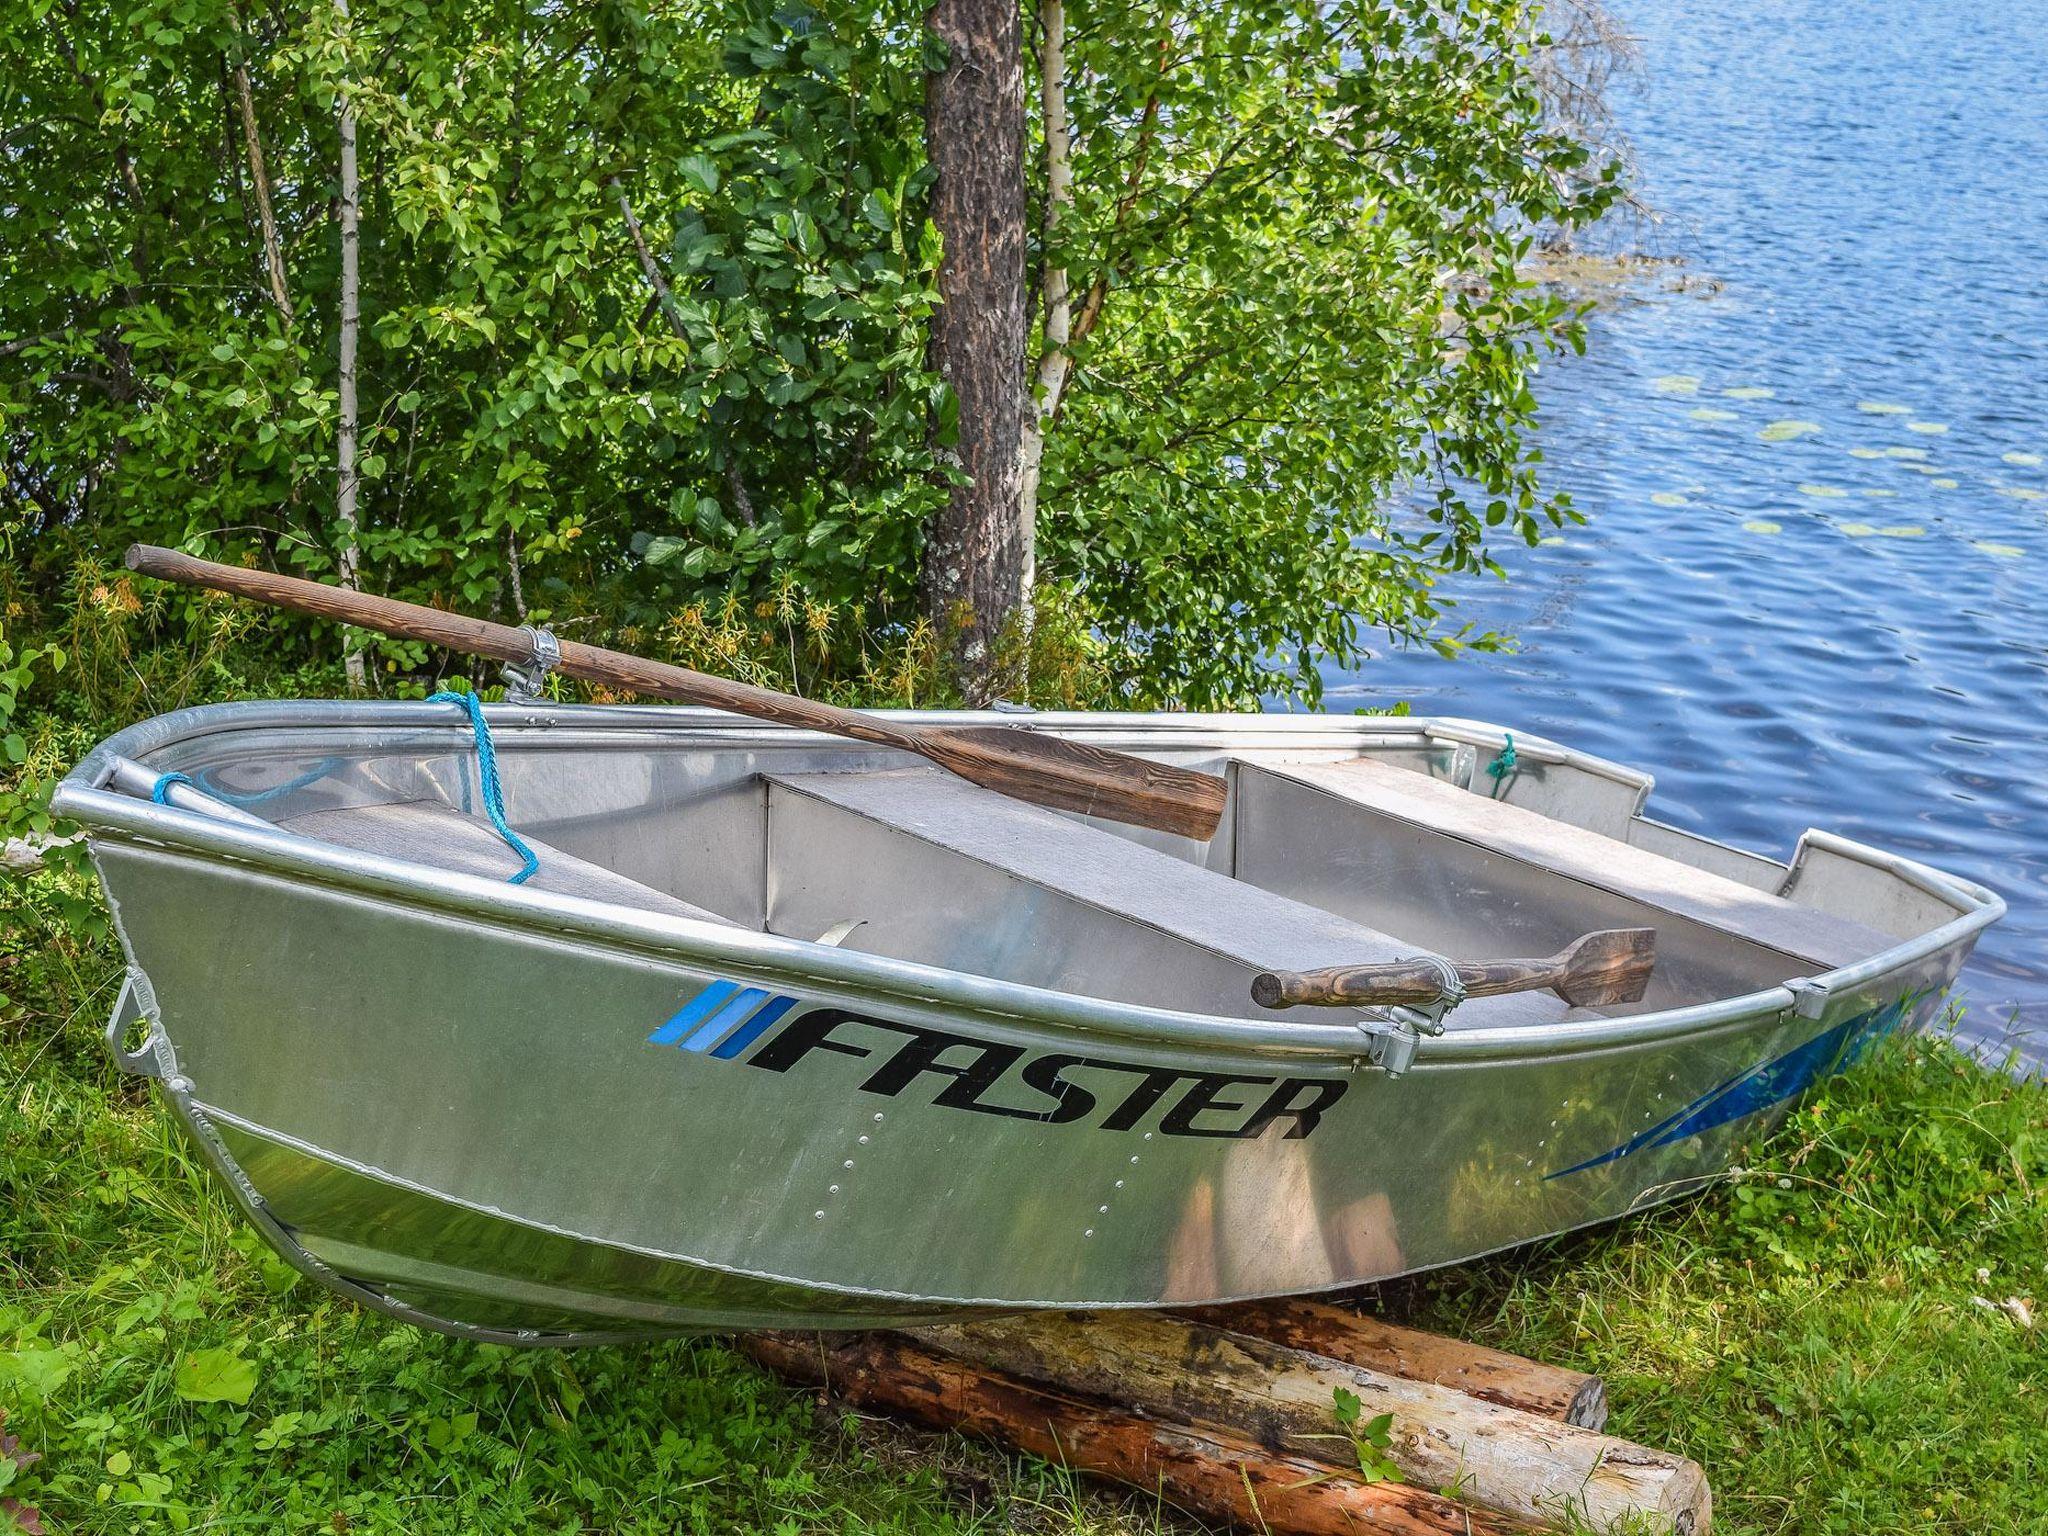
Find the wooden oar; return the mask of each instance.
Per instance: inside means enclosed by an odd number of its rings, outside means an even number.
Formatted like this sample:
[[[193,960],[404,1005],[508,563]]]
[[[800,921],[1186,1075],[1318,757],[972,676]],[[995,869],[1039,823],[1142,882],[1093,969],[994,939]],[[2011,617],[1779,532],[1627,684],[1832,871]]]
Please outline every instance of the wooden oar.
[[[1212,837],[1220,820],[1227,788],[1222,778],[1020,728],[914,725],[565,639],[554,671],[637,694],[693,704],[914,753],[976,784],[1030,802],[1201,839]],[[218,564],[162,548],[135,544],[126,552],[127,567],[144,575],[222,592],[329,620],[516,664],[534,660],[531,636],[510,626],[293,577]]]
[[[1645,993],[1655,962],[1655,929],[1639,928],[1591,932],[1552,957],[1455,964],[1467,996],[1486,996],[1549,988],[1573,1006],[1598,1006],[1639,1001]],[[1254,977],[1250,995],[1260,1006],[1277,1009],[1300,1005],[1346,1006],[1427,1005],[1439,1000],[1444,979],[1435,963],[1426,959],[1403,960],[1306,972],[1267,972]]]

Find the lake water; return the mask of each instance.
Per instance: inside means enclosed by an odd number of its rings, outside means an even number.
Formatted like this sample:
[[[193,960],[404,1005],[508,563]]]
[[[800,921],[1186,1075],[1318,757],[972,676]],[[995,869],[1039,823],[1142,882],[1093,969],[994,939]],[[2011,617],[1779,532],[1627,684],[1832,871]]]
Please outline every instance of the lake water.
[[[1332,711],[1405,697],[1421,712],[1455,713],[1521,727],[1655,773],[1653,816],[1782,857],[1807,825],[1833,829],[1985,882],[2007,897],[2011,914],[1987,934],[1961,983],[1971,1034],[1994,1041],[2014,1030],[2035,1062],[2048,1060],[2048,204],[2048,2],[1961,6],[1950,0],[1690,6],[1667,0],[1618,0],[1616,11],[1642,42],[1643,69],[1617,102],[1663,224],[1653,242],[1721,290],[1610,306],[1595,318],[1589,355],[1546,365],[1543,442],[1553,485],[1570,491],[1590,525],[1506,560],[1512,581],[1462,586],[1464,616],[1520,637],[1514,656],[1379,655],[1357,672],[1325,671]]]

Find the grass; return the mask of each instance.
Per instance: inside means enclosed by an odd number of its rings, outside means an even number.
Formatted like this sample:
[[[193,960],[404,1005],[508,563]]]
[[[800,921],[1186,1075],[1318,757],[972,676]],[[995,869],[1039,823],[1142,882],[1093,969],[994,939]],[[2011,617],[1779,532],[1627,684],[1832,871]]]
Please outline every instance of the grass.
[[[719,1343],[680,1343],[555,1355],[456,1343],[359,1312],[301,1281],[255,1242],[143,1094],[111,1072],[96,1043],[118,970],[105,938],[77,938],[77,909],[47,878],[0,883],[0,1403],[25,1450],[40,1453],[0,1494],[39,1508],[49,1531],[931,1533],[1027,1530],[1074,1536],[1192,1528],[1145,1497],[1084,1490],[1058,1470],[840,1414],[765,1378]],[[2048,1531],[2048,1328],[2025,1326],[1998,1302],[2048,1300],[2048,1088],[2017,1083],[1935,1040],[1896,1043],[1816,1093],[1740,1172],[1690,1203],[1577,1238],[1381,1290],[1375,1300],[1399,1317],[1608,1376],[1616,1433],[1686,1452],[1708,1468],[1722,1533],[2026,1533]]]

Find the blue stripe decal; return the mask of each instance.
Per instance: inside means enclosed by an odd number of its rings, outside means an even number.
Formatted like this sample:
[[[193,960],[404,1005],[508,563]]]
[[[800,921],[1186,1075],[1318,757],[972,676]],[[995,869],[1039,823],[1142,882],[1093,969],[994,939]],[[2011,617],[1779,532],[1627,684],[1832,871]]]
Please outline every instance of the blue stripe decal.
[[[705,1023],[681,1042],[682,1049],[693,1052],[701,1052],[718,1040],[724,1033],[742,1020],[769,996],[765,989],[746,987],[738,992]]]
[[[1798,1096],[1824,1077],[1847,1070],[1877,1041],[1900,1027],[1918,993],[1909,992],[1889,1005],[1852,1017],[1823,1031],[1793,1050],[1729,1079],[1645,1131],[1602,1154],[1545,1176],[1547,1181],[1605,1165],[1644,1149],[1666,1146],[1757,1113]]]
[[[648,1038],[649,1043],[668,1045],[677,1043],[710,1013],[719,1007],[738,990],[736,983],[721,980],[713,983],[680,1008],[673,1016]]]
[[[745,1050],[792,1007],[796,1000],[786,996],[778,996],[771,1001],[729,1039],[710,1053],[715,1059],[730,1059]]]

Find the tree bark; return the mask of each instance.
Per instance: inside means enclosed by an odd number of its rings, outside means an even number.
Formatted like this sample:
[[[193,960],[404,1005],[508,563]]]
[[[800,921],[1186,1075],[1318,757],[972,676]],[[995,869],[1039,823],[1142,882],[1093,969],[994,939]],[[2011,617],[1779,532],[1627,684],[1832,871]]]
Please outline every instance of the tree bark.
[[[254,195],[263,239],[265,269],[273,301],[288,328],[293,322],[294,316],[288,293],[280,240],[270,194],[270,186],[246,60],[239,45],[232,70]],[[238,17],[236,26],[239,39],[241,31]]]
[[[1033,531],[1019,496],[1026,414],[1025,135],[1021,25],[1017,0],[935,0],[926,23],[947,54],[943,69],[926,76],[926,150],[935,172],[930,214],[945,243],[939,275],[940,304],[932,322],[932,357],[957,402],[958,431],[948,456],[962,473],[929,528],[921,584],[925,610],[952,645],[955,670],[968,701],[985,704],[995,688],[995,640],[1012,621],[1027,622],[1034,565]]]
[[[1028,403],[1020,454],[1019,517],[1024,526],[1034,531],[1046,436],[1071,372],[1072,304],[1069,274],[1062,260],[1049,254],[1043,280],[1043,345],[1036,369],[1034,399]],[[1041,243],[1050,252],[1057,238],[1059,222],[1072,203],[1072,146],[1066,99],[1063,0],[1041,0],[1039,53],[1042,117],[1046,159],[1046,194]]]
[[[624,222],[644,276],[653,292],[655,300],[677,338],[686,338],[686,327],[676,307],[672,292],[652,253],[628,196],[618,175],[608,177],[607,185],[616,197]]]
[[[1361,1419],[1392,1414],[1388,1455],[1412,1485],[1457,1488],[1460,1502],[1538,1526],[1566,1526],[1575,1518],[1600,1530],[1628,1523],[1678,1536],[1704,1536],[1710,1527],[1710,1496],[1703,1471],[1689,1460],[1467,1396],[1459,1392],[1159,1314],[1111,1311],[1089,1315],[1051,1314],[907,1330],[919,1344],[1002,1373],[1115,1402],[1155,1417],[1218,1428],[1291,1455],[1335,1465],[1355,1465],[1351,1445],[1337,1430],[1333,1407],[1339,1387],[1359,1398]]]
[[[736,1346],[760,1364],[789,1380],[822,1387],[860,1408],[904,1415],[935,1428],[950,1429],[1151,1493],[1202,1517],[1277,1536],[1501,1536],[1534,1529],[1525,1522],[1469,1508],[1420,1487],[1390,1482],[1366,1485],[1309,1459],[1270,1450],[1228,1432],[1151,1419],[1135,1412],[991,1372],[887,1334],[836,1335],[758,1334],[738,1337]]]
[[[337,567],[341,583],[352,590],[360,590],[358,562],[357,377],[357,349],[360,318],[359,267],[359,196],[355,117],[345,88],[338,100],[341,260],[338,389]],[[345,665],[349,687],[360,692],[366,685],[366,666],[360,645],[352,639],[345,641]],[[345,30],[349,14],[347,0],[334,0]]]
[[[524,598],[522,564],[516,534],[509,525],[505,532],[506,555],[510,594],[514,613],[521,624],[525,623],[527,616],[527,607]]]
[[[1359,1366],[1387,1375],[1449,1387],[1471,1397],[1596,1431],[1604,1427],[1607,1415],[1605,1388],[1600,1377],[1516,1356],[1448,1336],[1422,1332],[1307,1298],[1285,1298],[1182,1310],[1176,1316]]]

